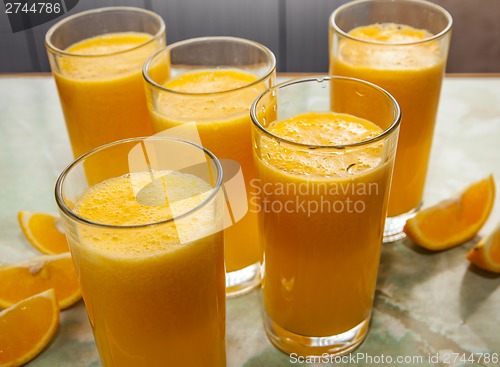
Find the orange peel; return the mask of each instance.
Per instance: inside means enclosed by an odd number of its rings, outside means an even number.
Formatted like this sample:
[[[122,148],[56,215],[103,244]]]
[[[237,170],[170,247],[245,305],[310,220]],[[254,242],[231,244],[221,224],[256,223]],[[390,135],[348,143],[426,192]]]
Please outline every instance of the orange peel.
[[[25,236],[33,247],[42,253],[47,254],[56,254],[68,252],[69,248],[65,236],[58,223],[59,222],[59,218],[51,214],[25,211],[20,211],[18,214],[18,220],[21,228]]]
[[[34,358],[45,349],[52,339],[59,325],[60,311],[57,305],[54,289],[50,289],[38,294],[23,300],[0,312],[0,367],[15,367],[20,366],[28,362]]]
[[[0,266],[0,307],[6,308],[26,298],[34,295],[46,290],[53,288],[60,308],[63,309],[70,306],[76,302],[81,298],[81,293],[75,269],[69,253],[54,255],[45,255],[37,257],[15,264]]]
[[[468,186],[465,190],[451,198],[442,201],[417,213],[417,215],[407,221],[404,230],[408,237],[421,246],[429,250],[435,251],[444,250],[466,242],[475,236],[488,218],[492,210],[495,196],[495,185],[493,176],[491,175]]]
[[[466,256],[467,259],[476,266],[485,270],[500,274],[500,223],[493,231],[483,238],[470,250]]]

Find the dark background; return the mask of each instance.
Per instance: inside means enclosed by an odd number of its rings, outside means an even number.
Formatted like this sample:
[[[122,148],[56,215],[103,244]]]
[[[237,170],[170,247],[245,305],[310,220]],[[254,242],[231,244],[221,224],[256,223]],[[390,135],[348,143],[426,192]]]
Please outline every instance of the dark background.
[[[279,72],[328,72],[328,20],[332,11],[348,0],[81,0],[78,4],[64,16],[71,15],[84,10],[107,6],[134,6],[149,9],[161,15],[166,22],[168,43],[194,37],[216,35],[228,35],[246,38],[259,42],[269,47],[276,54]],[[448,9],[454,19],[454,26],[447,68],[447,72],[454,73],[500,72],[500,0],[432,0]],[[10,27],[3,2],[0,5],[0,73],[46,72],[50,70],[44,46],[44,38],[48,28],[62,18],[57,19],[25,31],[13,33]]]

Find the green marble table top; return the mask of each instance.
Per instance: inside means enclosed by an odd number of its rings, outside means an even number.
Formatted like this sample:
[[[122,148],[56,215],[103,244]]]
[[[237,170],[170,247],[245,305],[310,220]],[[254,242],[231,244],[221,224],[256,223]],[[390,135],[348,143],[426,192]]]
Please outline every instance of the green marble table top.
[[[275,349],[267,339],[261,323],[258,291],[227,301],[227,354],[229,367],[352,365],[367,366],[500,366],[500,361],[485,356],[500,358],[500,277],[471,267],[465,257],[468,250],[500,221],[500,204],[498,199],[490,218],[477,237],[462,246],[444,252],[432,253],[419,249],[407,239],[383,246],[371,327],[367,340],[344,361],[317,361],[302,363]],[[57,213],[53,192],[56,177],[72,159],[68,139],[54,81],[50,76],[2,76],[0,83],[0,264],[12,263],[38,255],[24,237],[17,223],[17,212],[21,210]],[[423,206],[437,202],[476,180],[493,173],[500,183],[500,77],[447,77],[444,82]],[[48,348],[28,365],[34,367],[94,367],[101,366],[82,300],[74,306],[62,312],[59,330]]]

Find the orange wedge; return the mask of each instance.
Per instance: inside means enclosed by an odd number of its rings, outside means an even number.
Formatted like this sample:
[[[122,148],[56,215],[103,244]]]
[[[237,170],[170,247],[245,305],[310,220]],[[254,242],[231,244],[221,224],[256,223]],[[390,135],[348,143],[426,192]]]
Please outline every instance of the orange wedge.
[[[497,273],[500,273],[500,223],[495,229],[495,230],[482,239],[477,245],[470,250],[466,257],[473,264],[485,270]]]
[[[60,308],[62,309],[70,306],[80,299],[81,295],[76,272],[69,253],[54,255],[46,255],[34,258],[28,260],[17,264],[0,266],[0,307],[5,308],[9,307],[25,298],[29,297],[46,290],[53,288]]]
[[[490,176],[472,184],[463,191],[452,198],[442,201],[435,205],[418,212],[416,216],[408,220],[405,226],[404,231],[414,242],[427,249],[435,251],[447,249],[458,245],[465,242],[474,237],[486,221],[490,214],[493,206],[495,195],[495,184],[492,174]]]
[[[25,211],[20,211],[18,214],[18,220],[22,230],[27,239],[36,249],[45,254],[56,254],[68,252],[69,248],[64,233],[59,228],[58,222],[59,218],[53,215],[44,213],[36,213]]]
[[[15,367],[23,365],[38,355],[50,342],[58,327],[60,311],[57,305],[54,291],[51,289],[23,300],[9,308],[0,312],[0,367]]]

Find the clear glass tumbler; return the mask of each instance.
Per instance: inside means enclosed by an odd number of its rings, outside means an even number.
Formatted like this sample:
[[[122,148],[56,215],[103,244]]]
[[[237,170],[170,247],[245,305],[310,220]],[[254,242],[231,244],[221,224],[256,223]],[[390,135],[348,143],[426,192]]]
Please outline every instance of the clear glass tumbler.
[[[394,241],[404,237],[403,228],[407,220],[413,216],[421,205],[443,76],[445,69],[451,35],[452,19],[449,13],[441,7],[429,1],[413,0],[358,0],[342,5],[333,12],[330,19],[330,74],[347,76],[366,80],[381,86],[394,96],[400,105],[403,116],[392,185],[390,194],[388,214],[384,236],[384,242]]]
[[[259,213],[264,254],[262,287],[265,330],[272,343],[286,353],[300,355],[345,354],[357,347],[364,339],[368,331],[374,295],[390,185],[399,130],[400,114],[398,104],[386,91],[368,82],[344,77],[312,77],[287,82],[274,87],[258,98],[252,107],[254,153],[257,167],[257,180],[252,186],[260,200],[255,207]]]
[[[142,78],[142,68],[146,60],[166,43],[165,24],[160,16],[150,11],[132,7],[106,7],[79,13],[65,18],[50,28],[46,35],[46,47],[51,67],[56,83],[74,156],[77,157],[96,147],[121,139],[142,136],[152,135],[151,122],[147,108]]]
[[[166,138],[151,137],[122,140],[95,149],[83,155],[63,171],[55,186],[56,199],[78,276],[85,304],[103,366],[136,367],[148,367],[172,365],[225,367],[225,271],[224,266],[222,168],[215,156],[207,150],[189,142]],[[110,154],[120,167],[128,167],[116,177],[116,171],[87,180],[87,172],[107,161]]]
[[[155,133],[170,136],[181,137],[190,140],[197,140],[228,165],[232,165],[234,169],[227,170],[224,164],[225,172],[234,171],[242,173],[246,191],[250,193],[250,181],[255,177],[251,141],[251,123],[249,111],[252,103],[259,95],[274,83],[276,63],[274,55],[268,48],[249,40],[231,37],[207,37],[191,39],[173,44],[158,52],[147,61],[144,70],[148,103],[152,118]],[[258,229],[257,216],[247,209],[252,198],[243,194],[243,199],[228,201],[229,214],[233,224],[225,229],[226,283],[228,297],[240,295],[250,291],[259,285],[259,264],[262,252],[258,239]],[[196,138],[190,134],[189,126],[194,127]],[[234,167],[240,165],[240,170]]]

